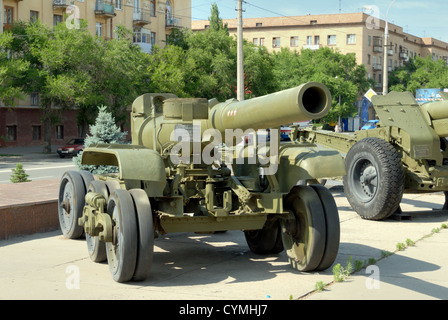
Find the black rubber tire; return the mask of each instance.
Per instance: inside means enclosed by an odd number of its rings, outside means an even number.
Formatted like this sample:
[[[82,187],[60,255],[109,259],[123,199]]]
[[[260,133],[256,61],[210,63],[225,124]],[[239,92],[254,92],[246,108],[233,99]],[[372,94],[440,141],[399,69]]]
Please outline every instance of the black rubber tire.
[[[322,260],[325,251],[326,237],[326,230],[325,213],[320,199],[316,191],[309,186],[296,186],[291,189],[285,200],[285,206],[291,211],[290,218],[282,221],[282,237],[284,249],[285,249],[290,263],[293,268],[302,272],[313,271],[318,268]]]
[[[245,230],[244,232],[245,238],[250,250],[254,253],[261,255],[272,254],[276,254],[283,251],[283,244],[281,240],[281,229],[280,224],[278,219],[272,219],[268,218],[262,229],[258,230]]]
[[[82,217],[84,205],[85,205],[85,198],[86,190],[83,178],[79,171],[67,171],[62,176],[59,188],[58,203],[58,212],[60,227],[64,236],[69,239],[78,239],[83,235],[84,229],[78,225],[78,219]],[[64,205],[68,210],[64,209],[63,206]]]
[[[138,236],[137,258],[135,270],[133,276],[133,281],[144,281],[149,275],[151,271],[153,261],[154,249],[154,235],[153,218],[151,206],[149,199],[145,191],[141,189],[131,189],[130,191],[134,204],[137,218]]]
[[[372,137],[359,140],[349,151],[345,160],[346,171],[347,173],[343,180],[345,194],[351,206],[363,219],[372,220],[381,220],[385,219],[394,213],[399,207],[404,191],[405,178],[400,157],[395,148],[389,143],[379,138]]]
[[[106,245],[107,258],[110,271],[114,280],[118,282],[126,282],[132,279],[136,265],[137,255],[138,232],[136,215],[132,198],[128,190],[116,190],[111,194],[108,202],[107,209],[113,220],[114,228],[114,242],[107,242]]]
[[[330,191],[322,185],[310,185],[317,193],[321,201],[324,211],[325,215],[326,229],[326,237],[325,250],[321,261],[319,265],[315,270],[318,271],[322,271],[327,269],[332,266],[337,256],[339,248],[340,240],[340,221],[337,206],[333,197]]]

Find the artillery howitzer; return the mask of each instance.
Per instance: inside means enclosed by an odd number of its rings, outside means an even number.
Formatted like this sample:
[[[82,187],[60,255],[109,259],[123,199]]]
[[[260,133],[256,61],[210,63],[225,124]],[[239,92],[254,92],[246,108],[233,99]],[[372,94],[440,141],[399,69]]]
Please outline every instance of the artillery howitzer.
[[[404,193],[416,193],[445,192],[445,203],[443,209],[448,209],[447,197],[448,185],[448,151],[446,137],[448,137],[448,101],[433,102],[419,106],[411,93],[407,92],[403,93],[393,92],[384,96],[373,96],[372,102],[379,119],[379,126],[374,129],[357,131],[353,134],[339,134],[321,130],[303,130],[295,127],[291,135],[293,139],[314,143],[338,150],[345,157],[346,173],[343,180],[344,188],[348,200],[355,211],[364,219],[377,220],[385,219],[395,213],[401,213],[400,203]]]
[[[301,271],[324,270],[333,264],[339,245],[339,220],[337,208],[330,192],[322,186],[295,186],[297,181],[330,177],[335,173],[344,174],[344,161],[337,151],[319,148],[315,145],[275,144],[275,130],[271,130],[270,146],[255,138],[255,145],[233,146],[249,128],[254,130],[279,127],[285,123],[321,118],[327,114],[331,105],[331,96],[324,84],[308,83],[295,88],[241,102],[232,99],[220,104],[216,99],[179,99],[171,94],[146,94],[137,98],[132,105],[131,120],[132,145],[97,145],[84,149],[82,156],[82,165],[112,165],[120,168],[117,176],[101,175],[95,178],[87,171],[68,171],[62,177],[59,194],[59,218],[63,234],[69,238],[78,238],[85,232],[90,256],[93,261],[107,260],[115,281],[144,280],[150,272],[153,256],[154,235],[175,232],[209,232],[231,230],[243,230],[250,249],[257,254],[280,253],[284,248],[293,267]],[[219,136],[226,133],[225,162],[219,154],[223,141]],[[235,129],[240,129],[240,135],[230,135]]]

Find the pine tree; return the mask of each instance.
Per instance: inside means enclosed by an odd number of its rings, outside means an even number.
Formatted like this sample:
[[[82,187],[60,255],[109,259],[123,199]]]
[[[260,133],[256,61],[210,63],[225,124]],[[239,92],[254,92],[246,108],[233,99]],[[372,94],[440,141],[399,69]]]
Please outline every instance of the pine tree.
[[[89,126],[90,135],[87,135],[84,143],[85,148],[99,144],[120,144],[124,143],[127,132],[121,132],[120,128],[115,124],[115,120],[111,113],[107,111],[107,106],[102,106],[98,108],[99,112],[94,125]],[[81,162],[82,154],[78,154],[78,156],[73,158],[73,162],[77,165],[80,170],[87,170],[94,174],[101,174],[118,172],[118,168],[114,166],[106,166],[82,165]]]
[[[13,172],[10,178],[11,182],[16,183],[25,182],[27,182],[32,181],[28,179],[29,175],[27,174],[23,168],[23,166],[21,163],[17,163],[15,169],[12,169],[12,173]]]

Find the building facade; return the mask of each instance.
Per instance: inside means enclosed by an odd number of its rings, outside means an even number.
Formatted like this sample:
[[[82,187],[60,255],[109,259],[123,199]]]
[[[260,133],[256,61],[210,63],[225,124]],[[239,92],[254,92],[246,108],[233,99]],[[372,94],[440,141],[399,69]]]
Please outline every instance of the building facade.
[[[323,46],[334,48],[343,54],[354,53],[358,64],[364,64],[367,69],[368,77],[374,79],[376,83],[376,90],[381,92],[383,79],[384,59],[388,61],[388,72],[405,63],[409,58],[417,56],[425,57],[429,55],[434,59],[443,59],[448,62],[448,43],[431,38],[421,38],[404,32],[402,27],[389,23],[389,38],[386,58],[384,54],[384,35],[385,21],[379,19],[373,23],[369,15],[362,13],[350,13],[346,14],[333,14],[262,18],[251,18],[243,19],[243,33],[246,40],[258,46],[265,46],[269,52],[275,52],[285,48],[299,51],[305,48],[315,50]],[[204,20],[192,21],[192,31],[200,31],[206,29],[209,25],[209,21]],[[223,23],[228,25],[229,33],[237,35],[237,19],[224,19]]]
[[[43,23],[50,27],[67,21],[71,23],[77,18],[87,20],[89,31],[93,34],[110,40],[116,36],[115,31],[117,26],[122,25],[133,32],[133,43],[140,46],[144,52],[150,53],[153,44],[164,47],[166,38],[174,27],[181,28],[191,28],[191,0],[0,0],[1,17],[0,22],[1,31],[11,28],[13,23],[17,21],[31,21],[39,19]],[[17,102],[15,108],[9,108],[0,104],[0,147],[8,146],[43,145],[43,125],[40,120],[39,99],[38,93],[34,93],[23,100]],[[59,145],[72,138],[78,137],[78,129],[76,125],[76,111],[63,111],[60,123],[55,125],[52,144]]]

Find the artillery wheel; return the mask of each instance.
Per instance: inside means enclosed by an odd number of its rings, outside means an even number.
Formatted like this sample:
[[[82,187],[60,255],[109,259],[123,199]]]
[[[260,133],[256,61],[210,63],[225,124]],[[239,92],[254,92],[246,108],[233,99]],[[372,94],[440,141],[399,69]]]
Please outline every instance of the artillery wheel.
[[[321,185],[310,185],[316,191],[321,201],[324,211],[325,215],[326,231],[326,237],[325,250],[321,261],[319,265],[316,269],[318,271],[322,271],[328,269],[334,262],[336,258],[339,249],[340,237],[340,222],[339,218],[338,209],[332,194],[329,190]]]
[[[280,224],[278,219],[268,219],[261,230],[245,230],[244,232],[246,241],[251,251],[257,254],[263,255],[264,254],[276,254],[284,250],[283,245],[281,237],[281,229]]]
[[[312,271],[319,267],[325,252],[326,242],[326,229],[325,212],[318,194],[312,187],[306,186],[295,186],[287,196],[285,202],[286,207],[290,210],[290,214],[289,219],[282,220],[282,235],[283,245],[286,251],[289,261],[294,269],[301,271]]]
[[[132,197],[128,191],[119,189],[114,191],[110,196],[107,207],[107,211],[111,215],[113,222],[113,242],[106,242],[106,251],[109,268],[114,280],[118,282],[125,282],[131,280],[134,273],[137,257],[137,242],[138,236],[137,221]]]
[[[134,203],[136,212],[138,231],[138,237],[137,258],[135,270],[133,276],[133,280],[138,281],[143,281],[148,277],[151,271],[154,251],[154,236],[153,219],[151,205],[148,196],[144,190],[140,189],[131,189],[130,193]]]
[[[100,241],[98,236],[93,236],[93,237],[86,233],[86,240],[88,251],[90,257],[93,262],[101,262],[106,261],[107,258],[106,253],[106,249],[104,241]],[[109,197],[109,191],[107,187],[105,182],[97,180],[90,182],[88,192],[94,192],[103,195],[106,200],[106,202]]]
[[[64,236],[69,239],[77,239],[82,236],[84,229],[78,225],[78,219],[82,217],[83,209],[85,202],[86,189],[82,175],[77,171],[67,171],[62,176],[59,188],[58,203],[58,212],[60,227]]]
[[[348,200],[352,207],[363,219],[372,220],[381,220],[386,218],[393,214],[399,206],[404,192],[404,175],[400,158],[398,153],[391,144],[379,138],[370,137],[360,140],[349,150],[345,162],[346,170],[347,174],[344,178],[344,190]]]

